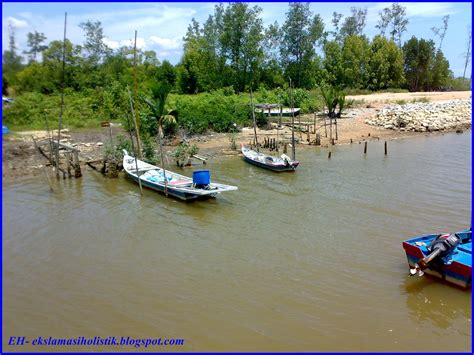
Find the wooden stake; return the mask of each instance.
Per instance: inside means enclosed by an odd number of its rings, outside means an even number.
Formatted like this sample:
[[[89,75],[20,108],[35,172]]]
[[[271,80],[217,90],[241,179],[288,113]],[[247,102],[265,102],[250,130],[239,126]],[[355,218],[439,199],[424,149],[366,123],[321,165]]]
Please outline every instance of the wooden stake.
[[[257,151],[258,153],[259,151],[257,135],[256,126],[255,112],[253,102],[253,96],[252,89],[250,89],[251,108],[252,112],[253,121],[254,129],[254,133],[255,143]]]
[[[78,157],[79,152],[78,150],[74,150],[73,153],[73,157],[74,161],[73,161],[75,172],[75,178],[80,178],[82,175],[80,166],[79,155]]]
[[[385,141],[384,146],[384,154],[387,155],[387,141]]]
[[[138,94],[136,74],[137,58],[137,51],[136,47],[137,39],[137,32],[135,29],[134,51],[134,69],[133,73],[134,79],[134,107],[137,108],[136,102]],[[142,159],[142,146],[139,133],[140,129],[140,118],[137,110],[135,114],[134,113],[134,118],[136,126],[137,142],[138,148],[138,157]]]
[[[364,148],[364,154],[367,154],[367,141],[365,141]]]
[[[71,158],[69,150],[68,152],[67,150],[65,154],[66,158],[66,168],[69,179],[71,177],[70,160]]]
[[[54,190],[51,183],[46,167],[46,164],[42,164],[40,165],[43,165],[43,170],[51,192],[54,192]],[[39,149],[36,142],[35,138],[32,135],[32,139],[34,143],[35,149],[38,155],[38,157],[41,158]],[[41,164],[41,162],[40,158],[39,161]]]
[[[332,153],[330,150],[328,154],[328,159],[331,159],[331,155]]]
[[[291,140],[292,148],[292,160],[295,160],[296,158],[296,149],[295,145],[294,128],[294,109],[293,92],[291,78],[290,79],[290,101],[291,105],[292,121],[292,142]]]
[[[135,149],[133,139],[131,139],[132,147],[133,148],[135,157],[134,156],[135,161],[136,173],[141,195],[143,195],[143,191],[141,183],[140,175],[139,175],[137,159],[138,159],[137,155],[137,151]],[[133,105],[132,98],[128,85],[127,88],[129,96],[130,103],[134,126],[135,132],[136,130],[136,126],[135,113]],[[136,132],[138,138],[139,135],[138,132]],[[127,114],[127,118],[128,120],[128,116]]]

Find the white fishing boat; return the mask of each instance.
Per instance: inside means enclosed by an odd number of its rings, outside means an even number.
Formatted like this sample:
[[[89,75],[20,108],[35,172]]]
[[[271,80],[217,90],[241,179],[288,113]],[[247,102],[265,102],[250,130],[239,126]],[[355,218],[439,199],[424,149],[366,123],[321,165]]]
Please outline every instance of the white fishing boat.
[[[124,155],[123,160],[123,167],[128,176],[138,183],[139,179],[142,186],[176,197],[183,200],[193,200],[201,198],[208,198],[213,197],[222,192],[238,190],[238,187],[224,184],[214,183],[210,181],[210,175],[208,170],[193,171],[193,178],[178,174],[144,162],[129,155],[127,151],[123,150]]]

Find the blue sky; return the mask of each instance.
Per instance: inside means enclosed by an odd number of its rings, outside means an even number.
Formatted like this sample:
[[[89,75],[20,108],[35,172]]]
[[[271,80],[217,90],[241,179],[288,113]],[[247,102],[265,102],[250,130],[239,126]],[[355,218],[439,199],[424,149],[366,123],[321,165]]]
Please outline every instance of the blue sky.
[[[8,37],[8,22],[14,24],[17,41],[20,52],[26,48],[26,33],[36,30],[45,33],[48,41],[62,39],[64,12],[68,11],[68,37],[74,44],[81,44],[84,39],[82,30],[78,26],[82,21],[97,20],[101,21],[108,44],[112,48],[129,43],[134,35],[134,30],[138,30],[138,45],[143,48],[156,51],[160,60],[167,59],[176,65],[182,54],[182,39],[190,22],[193,17],[202,24],[213,11],[216,2],[188,3],[128,3],[124,2],[110,3],[2,3],[2,46],[6,48]],[[437,2],[425,3],[401,3],[406,7],[409,21],[408,30],[403,37],[403,41],[414,35],[418,37],[434,39],[438,42],[430,28],[442,26],[442,16],[450,15],[448,29],[442,48],[450,63],[451,70],[458,76],[462,76],[464,65],[463,55],[466,51],[467,35],[468,28],[471,24],[471,3],[443,3]],[[337,3],[311,3],[312,12],[321,14],[327,29],[331,29],[331,20],[333,11],[348,15],[352,6],[367,8],[368,14],[365,34],[371,38],[378,32],[375,26],[378,20],[378,11],[392,3],[357,2]],[[287,3],[256,3],[250,3],[262,7],[262,18],[265,25],[275,22],[283,24],[288,7]]]

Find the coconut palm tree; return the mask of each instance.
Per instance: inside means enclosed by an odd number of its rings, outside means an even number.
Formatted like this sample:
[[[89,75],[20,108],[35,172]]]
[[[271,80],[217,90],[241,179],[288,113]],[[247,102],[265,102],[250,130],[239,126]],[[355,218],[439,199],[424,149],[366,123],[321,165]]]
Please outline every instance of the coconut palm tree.
[[[167,83],[158,82],[151,87],[152,99],[144,98],[145,103],[147,104],[150,109],[152,114],[155,119],[158,126],[158,140],[160,149],[160,153],[164,176],[165,186],[165,192],[167,195],[167,180],[165,171],[164,166],[164,157],[162,143],[162,138],[164,137],[163,130],[163,123],[176,124],[175,111],[166,108],[166,102],[171,88]]]

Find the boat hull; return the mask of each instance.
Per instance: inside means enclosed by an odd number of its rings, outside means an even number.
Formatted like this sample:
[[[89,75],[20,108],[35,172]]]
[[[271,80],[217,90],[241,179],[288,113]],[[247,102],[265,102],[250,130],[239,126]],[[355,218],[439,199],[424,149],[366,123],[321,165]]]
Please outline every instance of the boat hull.
[[[218,194],[208,195],[198,195],[179,191],[169,186],[167,190],[167,195],[177,198],[184,201],[201,200],[213,198]],[[143,179],[141,179],[141,184],[142,186],[164,194],[165,194],[165,187]],[[138,178],[130,174],[126,175],[132,179],[132,180],[138,184]]]
[[[276,172],[290,172],[295,171],[299,163],[297,162],[287,166],[281,165],[271,165],[262,163],[251,159],[245,156],[244,155],[244,160],[249,163],[262,168]]]
[[[457,246],[453,253],[449,256],[438,260],[424,271],[426,275],[432,278],[438,279],[449,284],[465,289],[470,289],[472,284],[472,243],[470,238],[471,232],[466,230],[455,234],[462,236],[465,242]],[[420,260],[429,254],[427,247],[438,235],[426,235],[404,241],[402,244],[406,254],[408,263],[410,267],[414,267]]]
[[[222,184],[210,181],[209,173],[207,170],[207,182],[195,180],[183,175],[170,171],[166,171],[159,167],[147,163],[129,156],[126,150],[124,150],[123,165],[125,172],[129,178],[145,187],[175,198],[186,201],[200,199],[207,199],[215,197],[222,192],[239,190],[236,186]],[[205,172],[201,171],[201,175]],[[165,178],[167,182],[165,185]]]

